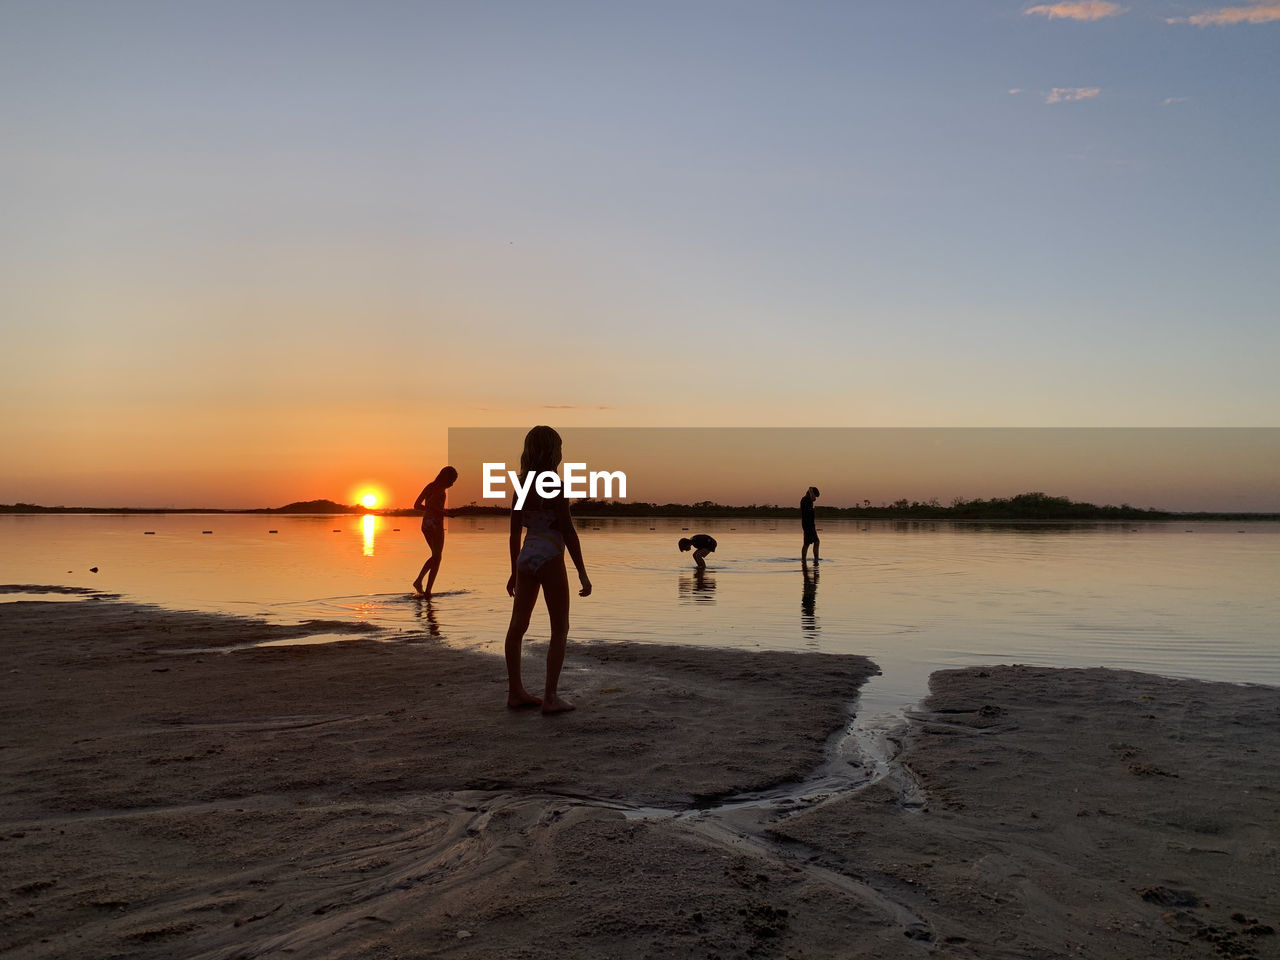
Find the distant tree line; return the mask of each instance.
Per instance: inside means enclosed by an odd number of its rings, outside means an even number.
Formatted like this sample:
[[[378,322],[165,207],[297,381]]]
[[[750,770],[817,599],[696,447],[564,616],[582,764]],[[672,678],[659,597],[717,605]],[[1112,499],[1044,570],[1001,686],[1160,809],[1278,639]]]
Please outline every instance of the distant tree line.
[[[1030,491],[1008,498],[966,500],[958,497],[944,507],[936,498],[924,502],[905,499],[874,505],[868,500],[850,507],[815,506],[816,519],[901,519],[981,521],[1092,521],[1226,520],[1280,520],[1280,513],[1173,512],[1127,505],[1099,505]],[[576,515],[604,518],[706,517],[799,519],[799,507],[773,504],[725,505],[706,500],[688,504],[593,500],[585,499],[574,502]],[[246,510],[47,507],[24,503],[0,506],[0,513],[213,513],[326,515],[369,513],[364,507],[321,499],[294,502],[281,507]],[[446,510],[448,516],[503,516],[510,513],[509,506],[472,504]],[[417,516],[412,509],[372,510],[386,516]]]
[[[327,499],[294,502],[278,508],[264,508],[247,512],[290,514],[361,514],[369,512],[365,507],[357,505],[343,505]]]
[[[893,502],[874,505],[868,500],[859,505],[840,507],[821,505],[815,507],[816,519],[904,519],[999,520],[1160,520],[1182,515],[1154,509],[1134,507],[1128,504],[1103,506],[1048,495],[1042,492],[1029,492],[1008,498],[966,500],[959,498],[944,506],[936,499],[923,502],[903,498]],[[773,504],[725,505],[706,500],[689,504],[586,500],[574,503],[574,514],[596,517],[658,517],[799,518],[799,507]],[[471,504],[446,512],[458,516],[506,514],[509,508]]]
[[[362,514],[368,512],[364,507],[355,505],[343,505],[327,499],[294,502],[279,508],[229,509],[209,508],[153,508],[44,506],[19,502],[11,505],[0,504],[0,513],[23,513],[27,514],[50,513],[64,514],[77,513],[139,514],[196,513],[219,514],[314,514],[326,515],[339,514]],[[410,514],[414,511],[402,511]]]

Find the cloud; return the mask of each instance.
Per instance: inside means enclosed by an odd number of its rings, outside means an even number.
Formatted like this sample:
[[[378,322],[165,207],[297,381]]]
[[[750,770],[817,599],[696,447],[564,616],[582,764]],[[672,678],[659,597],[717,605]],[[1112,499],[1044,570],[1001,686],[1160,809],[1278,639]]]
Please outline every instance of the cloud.
[[[1081,21],[1095,21],[1125,13],[1127,9],[1105,0],[1074,0],[1074,2],[1060,2],[1033,6],[1024,11],[1024,15],[1042,15],[1051,19],[1065,19]]]
[[[1257,0],[1252,5],[1227,7],[1184,18],[1167,18],[1166,22],[1171,24],[1188,23],[1199,27],[1224,26],[1243,24],[1259,24],[1280,21],[1280,4],[1271,0]]]
[[[541,408],[552,410],[595,410],[599,411],[617,409],[613,406],[601,405],[592,406],[588,405],[568,404],[543,404]]]
[[[1173,105],[1187,102],[1190,99],[1187,97],[1168,97],[1163,100],[1163,105]]]
[[[1022,93],[1022,88],[1012,88],[1007,92],[1011,95],[1017,95]]]
[[[1080,87],[1078,88],[1054,88],[1046,95],[1045,104],[1053,104],[1086,100],[1099,96],[1102,88],[1094,87]]]

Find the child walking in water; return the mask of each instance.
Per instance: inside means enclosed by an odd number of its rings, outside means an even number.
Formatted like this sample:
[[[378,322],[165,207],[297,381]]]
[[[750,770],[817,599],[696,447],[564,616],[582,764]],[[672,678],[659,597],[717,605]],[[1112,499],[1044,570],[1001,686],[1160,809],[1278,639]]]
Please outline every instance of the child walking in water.
[[[583,561],[579,539],[563,491],[550,500],[537,495],[536,484],[530,487],[523,509],[516,510],[513,497],[509,543],[511,571],[506,590],[514,599],[511,619],[505,641],[505,656],[509,683],[508,708],[540,707],[543,714],[565,712],[576,708],[558,695],[557,686],[566,650],[570,599],[564,556],[566,548],[578,572],[581,598],[591,595],[592,587]],[[544,693],[541,699],[527,692],[521,679],[521,647],[540,588],[544,597],[550,619],[551,634],[547,655]],[[531,473],[554,472],[562,458],[562,438],[550,426],[536,426],[527,433],[520,463],[521,483]],[[521,527],[528,530],[521,545]]]
[[[414,504],[414,509],[423,511],[421,530],[431,551],[430,556],[421,569],[413,584],[415,591],[429,598],[439,569],[444,545],[444,508],[447,489],[453,485],[459,475],[452,466],[443,467],[437,477],[422,490]],[[422,579],[430,573],[424,590]]]

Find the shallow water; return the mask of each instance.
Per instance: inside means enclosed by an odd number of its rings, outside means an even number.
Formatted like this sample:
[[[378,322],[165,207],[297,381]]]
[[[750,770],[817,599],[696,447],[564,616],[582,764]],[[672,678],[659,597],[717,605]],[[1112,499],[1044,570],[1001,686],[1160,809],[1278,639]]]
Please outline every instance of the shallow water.
[[[1183,677],[1280,685],[1280,523],[1212,523],[1060,525],[988,525],[939,522],[827,522],[822,529],[823,563],[800,567],[798,527],[785,521],[594,520],[578,519],[594,595],[572,603],[572,637],[865,654],[884,671],[865,691],[862,713],[892,712],[921,698],[933,669],[981,663],[1017,662],[1057,666],[1112,666]],[[168,607],[259,616],[284,624],[312,619],[365,621],[387,629],[386,639],[434,637],[449,643],[498,651],[509,613],[505,518],[451,518],[437,596],[429,603],[411,595],[410,584],[427,553],[415,518],[179,515],[0,516],[0,583],[86,587]],[[675,540],[701,531],[714,535],[721,544],[701,577]],[[0,593],[0,602],[35,598],[74,599],[74,595],[26,592]],[[545,619],[537,613],[529,637],[546,638]]]

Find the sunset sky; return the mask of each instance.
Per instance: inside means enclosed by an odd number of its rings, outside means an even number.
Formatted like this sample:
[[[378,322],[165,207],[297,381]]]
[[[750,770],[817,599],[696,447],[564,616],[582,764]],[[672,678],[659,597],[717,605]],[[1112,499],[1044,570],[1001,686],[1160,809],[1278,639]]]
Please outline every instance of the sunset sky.
[[[445,461],[449,426],[1183,427],[1280,425],[1280,2],[803,2],[270,2],[0,2],[0,503],[242,507],[322,497],[351,501],[368,484],[405,506]],[[1018,489],[941,490],[938,496],[1002,496]],[[1220,504],[1240,503],[1227,469]]]

